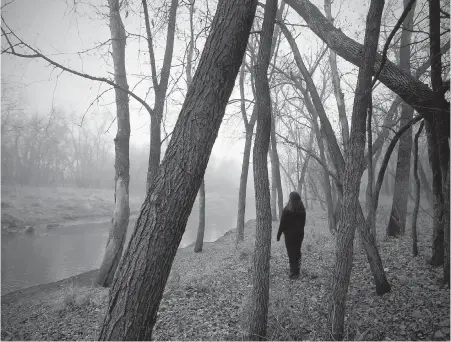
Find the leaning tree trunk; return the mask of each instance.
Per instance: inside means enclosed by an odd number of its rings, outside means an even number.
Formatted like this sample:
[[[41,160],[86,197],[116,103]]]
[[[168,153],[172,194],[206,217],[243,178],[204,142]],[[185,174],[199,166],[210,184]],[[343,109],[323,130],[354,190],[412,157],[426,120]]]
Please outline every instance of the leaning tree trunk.
[[[272,117],[271,132],[271,156],[272,164],[274,168],[274,178],[277,191],[277,202],[279,217],[279,221],[281,217],[284,205],[283,200],[283,195],[281,179],[280,170],[280,164],[277,149],[277,144],[275,130],[275,121],[276,117],[274,112]]]
[[[384,6],[384,0],[372,0],[367,18],[363,53],[364,67],[359,70],[357,85],[355,92],[354,104],[351,122],[351,131],[349,145],[343,177],[343,200],[340,226],[338,230],[336,246],[336,258],[333,276],[331,298],[329,305],[329,321],[332,338],[342,340],[344,333],[345,302],[351,273],[353,253],[353,244],[355,229],[359,224],[357,210],[359,206],[359,196],[360,180],[363,173],[365,142],[365,130],[366,118],[371,90],[371,76],[376,56],[382,11]],[[366,232],[371,237],[370,231]]]
[[[405,234],[405,228],[409,195],[410,183],[411,149],[412,151],[412,130],[408,129],[403,135],[400,140],[398,150],[393,200],[391,212],[388,225],[386,230],[387,236],[396,236]],[[411,44],[411,37],[413,26],[413,18],[415,10],[415,3],[405,18],[402,28],[400,52],[400,67],[408,73],[410,73]],[[404,126],[413,116],[413,108],[406,103],[402,103],[401,108],[400,127]],[[409,5],[410,0],[404,0],[404,9]]]
[[[103,325],[99,336],[101,340],[151,340],[159,306],[172,264],[182,237],[211,153],[243,57],[255,14],[257,0],[220,0],[196,71],[188,91],[170,141],[157,175],[151,185],[144,202],[129,244],[121,261],[110,291],[109,302]]]
[[[270,205],[267,160],[271,131],[271,101],[269,84],[267,74],[270,57],[272,39],[277,8],[277,0],[267,0],[266,3],[256,69],[256,102],[258,113],[256,135],[254,146],[253,162],[256,206],[256,218],[257,222],[253,266],[252,288],[250,295],[247,340],[266,340],[267,318],[269,298],[269,282],[272,227]]]
[[[130,210],[129,205],[129,152],[130,130],[129,105],[128,94],[118,89],[115,90],[116,97],[117,119],[118,130],[115,140],[115,205],[110,232],[104,256],[97,278],[97,283],[103,286],[107,287],[111,285],[119,262],[121,258],[127,230],[129,219]],[[112,40],[112,52],[114,67],[115,82],[124,89],[128,89],[125,65],[125,53],[126,37],[125,30],[120,15],[120,9],[119,0],[109,0],[110,18],[110,29]]]
[[[418,254],[417,235],[417,218],[419,210],[420,202],[420,181],[418,173],[418,141],[422,131],[424,124],[424,120],[418,129],[417,133],[415,134],[413,154],[414,158],[413,172],[415,181],[415,204],[412,216],[412,254],[415,258]]]
[[[364,48],[362,45],[348,37],[339,29],[335,28],[319,9],[308,0],[286,0],[286,3],[296,11],[305,21],[311,30],[333,50],[340,56],[351,63],[359,67],[364,67],[366,62],[362,59]],[[436,112],[437,105],[434,99],[434,92],[425,84],[416,79],[415,77],[407,73],[390,61],[387,60],[378,79],[388,88],[400,96],[406,103],[410,105],[421,115],[430,121]],[[377,54],[376,62],[372,70],[374,74],[379,68],[382,61],[381,55]],[[447,103],[448,108],[447,112],[449,113],[449,103]]]

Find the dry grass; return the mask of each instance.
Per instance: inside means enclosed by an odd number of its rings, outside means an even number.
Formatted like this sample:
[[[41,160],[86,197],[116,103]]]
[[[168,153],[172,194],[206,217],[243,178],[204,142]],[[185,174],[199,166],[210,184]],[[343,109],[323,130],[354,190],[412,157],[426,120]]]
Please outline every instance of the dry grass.
[[[58,223],[74,220],[94,218],[111,217],[114,206],[114,189],[86,189],[59,187],[53,188],[21,186],[1,186],[2,232],[9,231],[19,231],[24,230],[26,225],[34,225]],[[130,196],[130,207],[132,212],[139,210],[144,197]]]

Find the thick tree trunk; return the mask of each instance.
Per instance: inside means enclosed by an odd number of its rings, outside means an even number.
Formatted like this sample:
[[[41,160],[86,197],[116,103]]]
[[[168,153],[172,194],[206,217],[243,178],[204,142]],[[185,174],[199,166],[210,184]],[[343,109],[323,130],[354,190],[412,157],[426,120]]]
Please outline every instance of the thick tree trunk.
[[[118,130],[115,140],[115,205],[110,232],[104,256],[97,278],[97,283],[103,286],[107,287],[111,285],[119,262],[121,258],[128,224],[130,211],[129,206],[129,150],[130,132],[129,101],[128,94],[118,89],[115,90],[116,97],[117,119]],[[123,88],[128,89],[125,65],[125,53],[126,37],[125,30],[120,15],[120,6],[118,0],[109,0],[108,4],[110,11],[110,29],[112,40],[112,52],[114,67],[115,82]]]
[[[343,176],[343,204],[340,225],[338,230],[336,246],[336,258],[332,283],[331,299],[329,305],[329,321],[332,337],[339,340],[343,339],[344,333],[345,302],[351,273],[353,253],[353,244],[355,229],[358,225],[362,226],[358,218],[360,180],[363,172],[365,141],[365,130],[366,118],[371,92],[371,76],[376,57],[382,11],[384,6],[384,0],[372,0],[367,18],[363,53],[364,67],[359,70],[357,85],[355,93],[354,104],[351,122],[350,146],[346,156],[346,165]],[[360,229],[361,233],[366,231],[368,238],[372,238],[368,229]]]
[[[279,221],[282,214],[283,206],[284,208],[283,195],[282,186],[280,172],[280,164],[277,149],[277,143],[275,131],[275,122],[276,116],[273,112],[272,118],[271,131],[271,156],[272,164],[274,168],[273,178],[275,181],[277,192],[277,204],[279,216]]]
[[[410,171],[411,161],[412,139],[412,130],[408,129],[403,135],[400,140],[398,150],[396,171],[394,193],[391,212],[388,225],[386,230],[387,236],[397,236],[405,233],[405,228],[410,185]],[[413,24],[413,18],[415,10],[415,3],[405,18],[402,28],[400,52],[400,67],[410,74],[410,65],[411,51],[410,47]],[[405,103],[401,103],[401,110],[400,127],[404,126],[413,116],[413,108]],[[410,0],[404,0],[404,9],[409,5]]]
[[[129,244],[121,261],[110,291],[108,308],[100,334],[100,340],[151,340],[158,309],[176,252],[181,240],[213,147],[245,51],[257,4],[256,0],[220,0],[199,63],[176,124],[170,141],[157,175],[148,192]]]
[[[433,124],[433,129],[435,132],[440,166],[442,193],[441,197],[442,201],[441,206],[443,210],[442,220],[444,240],[444,283],[450,285],[449,272],[449,260],[450,256],[449,251],[449,217],[450,213],[449,202],[449,177],[450,167],[449,163],[450,155],[449,143],[450,129],[450,124],[449,105],[445,99],[445,90],[442,78],[442,67],[440,46],[441,42],[441,30],[440,19],[441,15],[440,0],[429,0],[429,31],[430,45],[431,67],[431,83],[434,94],[434,101],[438,109],[434,115]]]
[[[413,152],[414,160],[413,171],[415,182],[415,204],[412,216],[412,254],[415,258],[418,254],[417,235],[417,218],[419,210],[420,202],[420,180],[418,174],[418,141],[422,131],[425,122],[422,122],[416,134],[415,133],[414,146]]]
[[[348,37],[339,29],[335,28],[316,6],[312,4],[309,0],[286,0],[286,3],[290,6],[304,19],[311,30],[321,39],[327,43],[328,47],[349,62],[359,67],[364,67],[365,63],[362,57],[364,49],[362,45]],[[380,81],[390,89],[397,94],[408,104],[428,120],[432,122],[432,117],[436,111],[437,105],[434,100],[433,91],[425,84],[419,81],[413,76],[407,73],[388,60],[385,64],[379,77]],[[378,54],[372,72],[374,73],[379,69],[382,59],[381,55]],[[447,103],[448,111],[449,114],[449,103]]]
[[[277,0],[266,0],[256,71],[256,102],[258,113],[256,135],[254,147],[253,161],[256,207],[256,217],[257,223],[253,267],[252,287],[250,295],[247,340],[265,340],[266,336],[269,295],[269,286],[270,264],[272,226],[270,213],[269,184],[267,162],[267,156],[269,147],[271,131],[271,103],[269,83],[267,76],[275,18],[277,10]]]
[[[198,196],[199,194],[199,223],[196,241],[194,251],[195,253],[202,252],[205,228],[205,182],[203,178],[200,186]]]

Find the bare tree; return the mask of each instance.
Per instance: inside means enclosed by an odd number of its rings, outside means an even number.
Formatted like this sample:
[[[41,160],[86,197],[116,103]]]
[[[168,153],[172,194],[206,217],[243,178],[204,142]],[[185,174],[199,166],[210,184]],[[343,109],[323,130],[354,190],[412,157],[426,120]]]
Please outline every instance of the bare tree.
[[[149,160],[147,178],[147,189],[149,189],[152,179],[157,173],[161,157],[161,126],[168,87],[173,53],[177,9],[178,7],[178,0],[171,0],[170,10],[169,11],[166,44],[163,62],[160,72],[160,80],[158,80],[154,50],[153,45],[153,37],[150,25],[150,21],[147,0],[142,0],[143,10],[144,14],[151,71],[153,89],[154,93],[154,107],[151,112],[150,133],[150,143]]]
[[[246,195],[249,164],[252,141],[253,130],[257,117],[257,107],[254,105],[250,119],[247,118],[245,105],[244,82],[244,69],[245,59],[243,59],[243,64],[240,71],[239,82],[241,101],[241,112],[245,128],[245,142],[240,180],[238,203],[237,228],[237,243],[244,241],[244,227],[245,215]],[[251,78],[254,77],[251,73]]]
[[[130,179],[129,170],[130,117],[129,114],[129,103],[128,94],[119,89],[115,89],[116,95],[117,123],[118,127],[115,142],[115,206],[112,221],[112,226],[110,230],[104,256],[97,278],[97,283],[106,287],[111,285],[118,264],[121,257],[126,235],[129,219],[130,210],[129,203],[129,183]],[[110,29],[112,41],[112,52],[114,67],[115,82],[125,89],[128,89],[125,62],[126,32],[120,14],[120,7],[119,0],[109,0],[108,4],[110,11]]]
[[[277,9],[277,0],[268,0],[266,2],[256,69],[256,104],[258,112],[256,134],[254,146],[253,163],[256,205],[256,236],[254,253],[252,286],[249,307],[248,330],[248,339],[262,340],[266,338],[267,318],[269,295],[269,283],[272,225],[269,192],[269,185],[267,159],[270,140],[271,126],[271,97],[267,73],[270,60],[271,48],[275,20]]]
[[[343,197],[340,226],[338,230],[336,246],[336,257],[332,283],[331,299],[329,305],[329,321],[332,338],[341,340],[344,335],[345,302],[351,274],[355,228],[359,225],[357,212],[359,205],[358,200],[360,183],[360,179],[363,173],[365,141],[365,131],[366,117],[370,101],[372,82],[371,76],[376,57],[380,28],[381,18],[384,5],[384,0],[372,0],[367,17],[363,53],[364,67],[360,68],[355,92],[354,105],[352,114],[349,147],[346,157],[346,162],[343,177]]]
[[[212,148],[225,112],[225,108],[242,61],[253,20],[257,3],[255,0],[241,0],[229,1],[221,0],[218,4],[215,16],[196,71],[194,75],[167,149],[159,170],[149,189],[128,246],[121,261],[110,292],[108,308],[100,334],[100,340],[151,340],[159,306],[170,270],[205,171]]]
[[[412,143],[412,132],[410,128],[404,133],[399,142],[397,160],[393,202],[389,222],[386,230],[387,236],[397,236],[405,233],[405,228],[409,190],[410,171]],[[410,62],[411,56],[411,38],[413,27],[413,20],[415,9],[415,5],[413,5],[405,19],[402,27],[400,53],[400,68],[410,74],[411,70]],[[413,118],[413,108],[408,104],[403,102],[401,106],[400,128]],[[411,0],[404,0],[404,8],[408,7]]]

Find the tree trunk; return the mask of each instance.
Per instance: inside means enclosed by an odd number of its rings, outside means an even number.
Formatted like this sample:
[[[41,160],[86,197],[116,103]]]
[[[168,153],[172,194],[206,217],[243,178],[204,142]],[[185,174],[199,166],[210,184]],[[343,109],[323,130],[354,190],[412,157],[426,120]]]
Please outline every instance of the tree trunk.
[[[245,51],[257,4],[256,0],[220,0],[192,84],[188,91],[170,141],[157,175],[151,185],[144,202],[129,244],[121,261],[110,291],[108,308],[100,334],[100,340],[151,340],[158,309],[176,252],[181,240],[210,156]]]
[[[348,147],[349,135],[349,129],[344,98],[344,95],[342,91],[340,82],[340,78],[337,65],[336,54],[333,50],[330,50],[329,55],[329,63],[331,68],[332,80],[337,106],[341,128],[341,133],[343,145],[343,150],[346,151]],[[324,7],[326,14],[327,18],[333,26],[334,20],[331,11],[331,0],[324,0]]]
[[[362,57],[363,46],[345,35],[340,29],[335,28],[316,6],[312,4],[309,0],[286,0],[286,3],[294,9],[305,21],[311,30],[322,40],[327,43],[328,47],[349,62],[359,67],[365,67],[365,62]],[[434,100],[434,95],[432,90],[425,84],[419,81],[413,76],[407,73],[393,63],[387,60],[379,77],[380,81],[391,90],[397,94],[408,104],[429,121],[432,122],[432,118],[437,109],[437,105]],[[379,69],[382,59],[381,55],[377,54],[375,63],[372,70],[373,74]],[[447,103],[448,111],[449,114],[449,103]]]
[[[151,117],[150,128],[150,145],[149,156],[147,177],[146,186],[146,190],[148,191],[151,185],[153,178],[157,175],[161,157],[161,122],[160,117],[157,117],[155,110],[154,113]]]
[[[442,66],[440,45],[441,43],[441,27],[440,23],[441,11],[439,0],[429,0],[429,31],[430,45],[431,67],[431,83],[434,95],[434,101],[438,109],[435,114],[433,121],[433,130],[436,137],[436,144],[435,149],[438,149],[438,153],[440,169],[442,191],[441,202],[442,214],[441,223],[443,227],[444,243],[443,241],[444,257],[444,283],[450,286],[449,271],[449,214],[449,171],[450,173],[449,156],[450,152],[449,147],[449,142],[450,130],[450,124],[449,105],[445,99],[445,94],[446,90],[442,78]]]
[[[400,140],[398,150],[396,171],[394,191],[392,206],[389,222],[386,230],[387,236],[397,236],[405,233],[405,229],[410,183],[411,149],[412,151],[412,130],[408,129],[403,135]],[[411,42],[411,37],[413,26],[413,18],[415,10],[415,3],[405,18],[402,28],[400,52],[400,67],[410,74]],[[405,103],[401,103],[401,110],[400,127],[404,126],[413,116],[413,108]],[[404,9],[409,5],[410,0],[404,0]]]
[[[277,193],[277,202],[278,206],[279,220],[280,220],[282,214],[283,206],[284,208],[283,195],[280,172],[280,164],[277,149],[277,144],[275,130],[275,122],[276,116],[273,112],[272,118],[271,131],[271,151],[272,171],[274,167],[273,179],[275,182]]]
[[[117,114],[117,120],[118,130],[115,140],[115,205],[110,232],[103,260],[97,278],[97,283],[102,286],[107,287],[111,285],[119,262],[121,258],[127,229],[129,221],[130,208],[129,207],[129,150],[130,132],[129,101],[128,94],[119,89],[115,89]],[[123,88],[128,89],[125,65],[125,53],[126,37],[125,30],[120,15],[120,9],[119,0],[109,0],[108,4],[110,11],[109,17],[112,42],[115,82]]]
[[[444,226],[442,221],[443,219],[443,204],[444,200],[442,196],[441,173],[439,159],[439,152],[437,146],[437,139],[436,134],[431,123],[425,121],[425,128],[428,146],[428,153],[429,161],[432,172],[433,214],[433,230],[432,253],[429,263],[434,266],[439,266],[444,264]]]
[[[254,122],[251,126],[249,123],[246,129],[246,137],[244,151],[243,156],[242,169],[240,178],[240,182],[238,202],[237,230],[237,242],[242,242],[244,239],[245,212],[248,173],[253,132]],[[254,106],[252,117],[256,118],[253,112],[257,113],[256,106]]]
[[[198,230],[194,250],[195,254],[202,251],[205,228],[205,210],[206,206],[205,189],[205,180],[203,179],[200,186],[198,194],[199,198],[199,219]],[[194,48],[195,41],[194,28],[194,23],[193,21],[195,0],[190,0],[189,12],[190,32],[190,39],[188,51],[187,56],[187,65],[186,69],[187,85],[188,89],[191,84],[192,78],[192,63]]]
[[[432,209],[433,203],[433,197],[431,189],[431,186],[424,170],[421,160],[418,160],[418,170],[420,179],[422,186],[423,191]]]
[[[254,253],[252,286],[250,298],[247,336],[249,340],[265,340],[266,336],[269,295],[269,286],[271,241],[272,229],[269,193],[269,184],[267,162],[267,156],[269,147],[271,131],[271,101],[269,84],[267,76],[275,18],[277,10],[277,0],[266,0],[256,71],[256,102],[258,113],[256,135],[254,147],[253,161],[256,207],[256,236]]]
[[[414,161],[413,170],[415,182],[415,204],[412,216],[412,254],[415,258],[418,254],[417,237],[417,218],[419,210],[420,202],[420,180],[418,174],[418,141],[422,131],[425,122],[422,122],[415,136],[414,143],[414,147],[413,151]]]
[[[357,210],[359,206],[359,197],[360,180],[363,173],[365,142],[365,130],[366,118],[371,92],[371,76],[376,57],[382,11],[384,6],[384,0],[372,0],[367,18],[363,53],[364,67],[359,69],[358,79],[356,88],[351,122],[350,147],[347,152],[343,183],[343,204],[340,225],[337,236],[336,249],[336,258],[332,284],[332,294],[329,306],[329,319],[332,337],[339,340],[343,339],[344,333],[345,302],[351,273],[353,253],[353,244],[355,229],[359,224]],[[367,231],[369,238],[372,237],[368,230],[362,228],[360,232]]]
[[[160,82],[158,82],[155,61],[155,57],[153,49],[153,43],[150,25],[149,14],[147,8],[147,0],[142,0],[145,19],[148,47],[152,74],[152,78],[155,100],[155,107],[151,115],[150,132],[150,145],[148,169],[146,185],[148,190],[154,177],[157,175],[161,158],[161,125],[167,93],[169,79],[173,53],[175,32],[176,16],[178,5],[178,0],[171,0],[171,6],[169,12],[166,45],[161,72]]]
[[[269,147],[269,153],[271,165],[271,195],[270,202],[272,221],[277,221],[277,192],[276,171],[274,158],[271,147]]]
[[[205,182],[203,178],[199,189],[199,223],[196,241],[194,251],[195,253],[202,252],[205,228]]]

